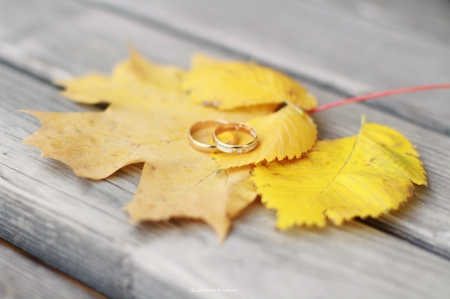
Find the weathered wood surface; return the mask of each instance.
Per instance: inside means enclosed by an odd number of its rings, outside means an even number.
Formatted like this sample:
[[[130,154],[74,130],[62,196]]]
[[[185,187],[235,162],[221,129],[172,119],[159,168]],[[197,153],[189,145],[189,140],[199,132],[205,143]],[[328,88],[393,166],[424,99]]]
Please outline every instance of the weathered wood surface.
[[[304,0],[302,1],[329,11],[334,11],[339,14],[352,18],[359,18],[363,20],[402,34],[432,45],[448,48],[450,41],[450,9],[450,2],[447,0],[399,0],[395,1],[383,0],[372,1],[368,0],[343,0],[339,1],[327,0]]]
[[[359,224],[349,224],[340,229],[332,228],[322,231],[296,229],[285,234],[273,231],[273,214],[255,206],[240,220],[226,243],[217,248],[215,236],[205,226],[183,221],[179,225],[151,225],[135,228],[128,224],[120,208],[133,194],[124,174],[115,175],[107,181],[91,182],[77,178],[64,166],[52,160],[38,158],[38,151],[20,145],[20,139],[29,134],[38,124],[35,119],[21,114],[16,110],[26,104],[32,109],[69,111],[86,109],[58,97],[55,90],[4,68],[0,74],[4,79],[0,93],[7,96],[1,98],[2,139],[8,142],[2,143],[1,194],[2,236],[48,263],[112,297],[120,298],[133,295],[141,299],[149,292],[170,298],[170,293],[174,291],[173,297],[189,297],[189,288],[241,288],[238,297],[254,297],[271,298],[284,289],[284,294],[307,289],[310,294],[331,295],[338,291],[343,296],[361,296],[370,291],[382,297],[394,297],[409,291],[412,297],[431,292],[438,297],[448,293],[446,282],[449,278],[449,262],[420,250],[410,245]],[[417,275],[425,275],[424,282],[406,291],[401,286]],[[377,112],[368,115],[375,120],[390,121]],[[322,289],[322,279],[334,281],[328,289]],[[352,123],[357,129],[357,116]],[[268,275],[255,275],[269,270]],[[311,273],[321,273],[317,277]],[[344,285],[351,280],[352,285]],[[282,281],[274,278],[283,277]]]
[[[69,280],[21,254],[6,245],[0,241],[0,298],[5,299],[65,299],[104,298],[80,287]]]
[[[301,76],[320,84],[331,87],[346,95],[360,94],[369,91],[379,91],[410,86],[450,82],[450,72],[449,3],[425,0],[403,1],[395,6],[404,8],[391,9],[391,4],[374,4],[368,1],[346,0],[347,7],[366,5],[366,11],[377,9],[381,12],[376,15],[392,13],[391,19],[400,18],[412,11],[416,14],[421,14],[420,18],[412,17],[417,27],[421,24],[431,22],[436,25],[424,25],[432,32],[436,26],[440,28],[440,44],[418,38],[413,34],[398,29],[395,23],[388,27],[380,20],[375,22],[356,17],[344,7],[335,9],[342,1],[335,1],[333,6],[306,0],[302,1],[243,1],[239,0],[221,1],[211,5],[209,0],[156,0],[149,3],[144,0],[80,0],[150,25],[156,25],[174,33],[178,36],[212,44]],[[423,95],[405,95],[394,99],[382,99],[367,104],[377,106],[398,116],[420,123],[425,126],[450,135],[450,104],[448,93],[436,92]],[[434,8],[423,9],[426,5]]]
[[[41,68],[41,72],[47,72],[47,78],[54,74],[51,70],[58,68],[60,73],[84,74],[93,69],[108,72],[114,63],[126,57],[127,53],[123,42],[127,36],[138,42],[138,46],[150,59],[160,62],[187,66],[191,54],[196,51],[200,51],[231,58],[239,58],[239,56],[228,54],[223,50],[191,41],[182,40],[160,30],[138,24],[134,21],[117,17],[102,11],[89,10],[80,5],[63,3],[47,0],[46,4],[48,17],[45,18],[48,25],[35,30],[32,25],[34,21],[32,14],[10,19],[13,25],[16,19],[16,28],[33,28],[32,34],[24,34],[31,39],[27,42],[25,37],[21,43],[40,46],[39,52],[35,47],[22,46],[25,50],[40,57],[41,64],[50,66],[46,69]],[[340,124],[328,131],[335,132],[341,127],[348,130],[340,136],[356,133],[361,112],[351,115],[355,121],[351,126],[349,116],[353,108],[349,106],[327,113],[328,115],[320,126],[324,128],[333,120]],[[445,143],[440,148],[436,146],[436,141],[447,139],[437,135],[429,135],[429,140],[412,140],[421,147],[429,148],[432,153],[441,150],[445,152],[448,147]],[[339,97],[319,94],[320,102],[335,101]],[[77,47],[77,51],[73,51],[72,39],[86,41]],[[436,244],[434,240],[436,233],[426,233],[430,238],[430,244]],[[417,135],[415,128],[405,128],[405,131]],[[436,226],[433,231],[437,231],[438,227],[446,227],[438,222],[434,222]],[[101,47],[96,39],[101,34],[103,47]],[[65,20],[64,26],[57,26],[57,22],[63,19]],[[34,8],[30,2],[30,11],[39,10],[41,6]],[[425,216],[419,226],[429,222]],[[41,37],[52,37],[52,45],[47,42],[48,38]],[[39,53],[48,53],[45,60]],[[70,59],[82,55],[84,59]],[[108,55],[103,55],[104,49],[108,49]],[[448,247],[444,245],[441,251],[447,251]],[[338,111],[342,112],[343,116],[337,117]],[[51,15],[59,16],[53,21]],[[394,231],[404,231],[396,227]],[[443,239],[440,243],[444,243],[449,240]],[[436,173],[442,172],[438,167]],[[444,171],[442,179],[446,179]],[[61,10],[65,13],[66,17],[62,15]],[[438,236],[445,235],[442,231]],[[319,122],[322,116],[318,115]],[[441,157],[436,157],[439,162]],[[446,214],[441,218],[446,219]],[[95,26],[98,22],[101,26]],[[47,110],[53,110],[49,106]],[[423,238],[419,234],[418,239]],[[428,132],[421,135],[428,135]],[[121,29],[119,32],[116,27]],[[366,111],[362,109],[358,111]]]
[[[0,236],[49,264],[112,298],[289,298],[301,294],[311,297],[341,297],[354,298],[371,295],[378,298],[421,297],[447,298],[449,291],[450,261],[360,223],[350,223],[340,228],[330,228],[322,231],[297,229],[284,233],[274,231],[274,215],[255,204],[238,221],[224,245],[216,246],[216,238],[206,226],[194,222],[184,221],[133,227],[120,207],[131,199],[139,178],[139,167],[129,167],[104,181],[94,182],[76,178],[68,167],[50,159],[39,159],[39,150],[21,145],[20,140],[32,133],[40,124],[33,117],[19,113],[18,109],[29,109],[66,112],[96,109],[71,103],[58,96],[55,88],[42,82],[54,77],[85,73],[94,69],[108,72],[112,64],[126,57],[125,41],[133,40],[145,55],[155,61],[187,67],[191,52],[200,51],[232,59],[248,57],[241,50],[231,52],[217,44],[186,38],[146,21],[141,24],[136,20],[78,4],[53,0],[45,0],[38,4],[33,1],[0,2],[0,58],[7,66],[0,66],[0,181]],[[382,123],[400,130],[418,146],[430,176],[430,188],[419,188],[417,197],[402,209],[371,224],[448,258],[450,253],[448,181],[450,177],[447,153],[450,148],[450,138],[362,105],[352,105],[319,114],[315,117],[321,130],[321,139],[357,133],[361,114],[367,114],[369,121]],[[309,87],[324,102],[336,100],[339,96],[311,83]],[[189,292],[193,288],[236,288],[240,292],[230,294]],[[14,5],[29,8],[18,12]],[[23,69],[35,76],[23,73]]]
[[[211,298],[229,294],[190,293],[191,288],[236,288],[241,292],[230,295],[239,298],[272,298],[280,294],[290,297],[297,292],[325,296],[359,297],[372,293],[379,297],[392,298],[402,295],[418,298],[426,294],[444,298],[450,290],[446,283],[450,277],[450,262],[402,241],[361,224],[351,223],[341,228],[330,228],[322,231],[297,229],[284,233],[274,231],[274,215],[256,205],[238,220],[231,235],[223,245],[216,247],[216,238],[206,226],[188,221],[136,227],[130,225],[120,207],[130,199],[137,183],[134,170],[126,169],[135,175],[118,174],[105,181],[93,182],[76,178],[68,168],[51,159],[39,159],[38,150],[20,145],[21,139],[31,133],[39,125],[35,119],[17,111],[27,105],[31,109],[70,111],[87,109],[59,97],[54,88],[0,65],[0,75],[3,79],[0,85],[1,170],[0,177],[0,229],[2,237],[51,265],[112,298]],[[368,115],[370,119],[398,125],[411,126],[374,111]],[[351,122],[356,132],[360,111],[356,110]],[[404,288],[410,281],[418,276],[422,277],[421,283]],[[324,120],[319,120],[325,129],[323,135],[330,136]],[[414,199],[409,208],[419,203]],[[325,281],[329,282],[326,289],[322,287]]]

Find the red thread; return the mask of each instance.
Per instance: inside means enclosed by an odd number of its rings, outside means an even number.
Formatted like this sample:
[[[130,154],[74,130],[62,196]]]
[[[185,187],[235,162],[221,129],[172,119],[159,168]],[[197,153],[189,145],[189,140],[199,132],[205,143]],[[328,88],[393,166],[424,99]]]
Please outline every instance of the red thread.
[[[359,102],[376,98],[405,93],[415,92],[427,90],[438,89],[443,89],[450,88],[450,84],[441,84],[437,85],[430,85],[413,87],[400,89],[381,92],[366,95],[345,99],[330,103],[322,105],[307,111],[308,114],[312,114],[321,111],[331,108],[351,103]]]

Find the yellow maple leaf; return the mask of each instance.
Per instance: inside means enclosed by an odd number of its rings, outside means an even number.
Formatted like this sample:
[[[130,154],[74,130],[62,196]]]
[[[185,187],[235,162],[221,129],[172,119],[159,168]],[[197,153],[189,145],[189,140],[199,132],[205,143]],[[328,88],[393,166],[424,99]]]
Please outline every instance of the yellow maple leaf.
[[[276,210],[278,218],[277,227],[283,229],[296,225],[316,225],[320,227],[325,226],[327,218],[337,224],[355,217],[374,217],[396,208],[414,194],[414,183],[420,185],[426,185],[425,171],[419,159],[419,155],[408,140],[398,132],[389,127],[364,122],[357,136],[328,141],[319,141],[305,158],[292,161],[275,162],[256,166],[253,179],[266,207]]]
[[[195,102],[213,106],[220,109],[229,110],[238,107],[274,103],[289,103],[304,110],[308,110],[316,107],[317,103],[316,98],[298,83],[282,73],[266,67],[258,65],[252,62],[225,62],[215,61],[209,58],[202,56],[196,56],[193,61],[193,69],[186,74],[183,83],[183,88]]]
[[[187,133],[190,126],[199,120],[212,119],[225,119],[229,121],[240,122],[272,112],[275,106],[258,106],[230,111],[223,111],[195,104],[181,93],[180,84],[184,71],[173,67],[165,67],[152,64],[144,60],[137,52],[133,52],[130,60],[116,67],[111,78],[95,74],[82,78],[60,82],[66,89],[62,93],[71,99],[80,102],[92,104],[102,102],[113,103],[103,112],[64,113],[25,111],[41,119],[42,127],[36,133],[24,140],[25,144],[36,146],[42,151],[42,155],[56,159],[69,165],[78,176],[94,179],[103,179],[126,165],[145,161],[143,174],[139,188],[133,200],[126,208],[133,220],[165,220],[175,217],[185,217],[203,220],[213,227],[222,240],[229,229],[230,219],[236,215],[256,197],[255,187],[247,181],[251,167],[244,167],[220,172],[218,163],[208,155],[194,150],[188,146]]]

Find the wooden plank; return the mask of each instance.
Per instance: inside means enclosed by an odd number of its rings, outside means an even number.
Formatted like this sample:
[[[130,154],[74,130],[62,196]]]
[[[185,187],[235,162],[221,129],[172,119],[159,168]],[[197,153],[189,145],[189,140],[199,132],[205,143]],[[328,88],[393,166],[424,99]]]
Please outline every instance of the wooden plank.
[[[5,246],[5,242],[0,241],[0,297],[6,299],[26,299],[30,298],[43,299],[61,299],[65,298],[69,299],[98,298],[104,298],[104,297],[92,291],[81,288],[66,278],[30,259],[9,247]]]
[[[400,31],[345,14],[340,14],[332,9],[325,9],[326,5],[312,5],[307,1],[242,1],[238,0],[222,1],[213,5],[207,0],[155,0],[149,5],[143,1],[102,0],[98,1],[81,0],[85,3],[89,3],[153,26],[158,26],[183,38],[194,39],[234,51],[256,60],[340,91],[345,95],[357,95],[371,91],[379,91],[418,85],[444,83],[448,83],[450,79],[450,49],[443,35],[444,46],[426,43]],[[395,99],[381,99],[369,104],[442,133],[450,135],[450,112],[449,91],[401,96]],[[421,17],[421,22],[431,22],[436,18],[436,14],[424,13]],[[443,22],[442,31],[448,32],[448,18],[438,18],[437,22]],[[408,2],[407,7],[422,4],[415,0],[413,3]],[[426,2],[427,7],[435,2]]]
[[[203,225],[187,221],[132,227],[119,207],[130,199],[136,187],[136,169],[126,170],[133,173],[130,179],[122,172],[105,181],[95,183],[76,178],[67,167],[49,159],[39,159],[38,151],[21,145],[20,140],[33,132],[39,125],[36,119],[16,112],[21,108],[57,111],[78,111],[87,108],[70,103],[56,95],[56,90],[10,69],[0,67],[0,126],[1,130],[0,159],[0,231],[3,237],[57,268],[114,298],[126,297],[147,298],[211,298],[211,293],[190,292],[191,288],[243,288],[237,298],[259,297],[264,298],[302,293],[308,296],[337,296],[360,297],[366,295],[388,298],[403,296],[445,298],[448,293],[449,262],[366,226],[354,223],[321,231],[296,229],[281,234],[273,229],[273,214],[255,205],[238,221],[230,237],[224,245],[217,247],[215,236]],[[77,18],[69,18],[57,30],[48,24],[48,38],[33,39],[33,48],[40,48],[44,56],[50,35],[58,46],[52,54],[61,62],[60,68],[84,73],[95,64],[108,69],[111,57],[124,55],[122,36],[139,37],[139,48],[155,61],[186,65],[191,52],[202,48],[218,55],[227,55],[205,45],[181,40],[169,35],[102,12],[89,10],[73,4],[55,1],[46,3],[49,10],[77,12]],[[443,251],[448,252],[449,240],[443,228],[448,227],[448,202],[445,198],[448,175],[443,169],[442,152],[450,147],[447,138],[361,105],[354,105],[316,115],[324,138],[353,134],[358,130],[360,113],[368,114],[369,120],[385,123],[401,130],[416,144],[426,160],[432,184],[420,201],[414,199],[409,206],[414,209],[385,221],[393,227],[389,232],[401,231]],[[82,37],[85,43],[75,50],[85,53],[80,61],[68,60],[74,51],[73,43]],[[325,101],[337,100],[336,95],[308,86]],[[437,222],[430,222],[428,216],[438,212]],[[409,285],[417,277],[421,278],[421,284]],[[50,12],[46,21],[53,25]]]
[[[380,298],[395,298],[400,296],[446,298],[450,288],[447,283],[450,278],[450,262],[407,243],[361,224],[350,223],[340,228],[331,227],[325,230],[294,229],[283,233],[274,230],[274,215],[256,204],[239,219],[227,241],[221,246],[216,246],[216,237],[206,226],[187,221],[132,227],[118,206],[131,198],[132,193],[126,185],[124,174],[117,174],[105,181],[95,183],[76,178],[68,168],[50,159],[39,159],[38,150],[21,145],[20,140],[32,132],[39,124],[35,119],[17,112],[26,105],[33,109],[39,108],[65,111],[86,109],[56,96],[56,89],[0,66],[0,126],[1,130],[0,183],[0,229],[1,237],[69,275],[113,298],[181,298],[223,298],[231,294],[194,292],[190,290],[226,288],[239,290],[234,296],[238,298],[273,298],[277,293],[289,298],[300,292],[308,296],[339,296],[353,298],[371,295]],[[318,115],[317,120],[323,129],[322,138],[357,130],[360,112],[365,111],[370,119],[433,138],[435,134],[377,112],[356,105],[343,113],[349,123],[342,126],[342,117],[335,113],[335,122],[328,121],[329,115]],[[447,226],[442,222],[415,227],[406,216],[396,219],[398,226],[426,232],[424,241],[436,240],[434,236],[426,238],[428,233]],[[436,183],[432,174],[434,183],[420,208],[410,217],[418,217],[430,211],[428,207],[435,201],[444,206],[446,201],[437,196]],[[410,285],[410,281],[421,276],[421,283]],[[444,137],[439,146],[450,146]],[[413,208],[419,203],[414,199],[409,206]],[[412,134],[412,140],[423,136]],[[445,185],[445,177],[439,186]]]
[[[356,17],[393,31],[399,32],[406,36],[410,36],[426,43],[448,48],[450,41],[450,33],[448,29],[450,26],[450,3],[445,0],[399,0],[395,1],[383,0],[374,1],[366,0],[343,0],[338,2],[331,0],[303,0],[303,2],[328,10],[347,17]]]

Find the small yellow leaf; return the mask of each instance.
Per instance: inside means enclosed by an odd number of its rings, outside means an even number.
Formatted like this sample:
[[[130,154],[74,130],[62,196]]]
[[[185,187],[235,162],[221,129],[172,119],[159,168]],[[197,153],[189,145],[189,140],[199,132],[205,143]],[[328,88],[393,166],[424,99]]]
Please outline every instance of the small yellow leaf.
[[[275,113],[268,115],[255,118],[246,122],[254,128],[258,133],[258,145],[253,151],[243,154],[215,154],[216,158],[222,168],[238,167],[239,166],[265,161],[270,162],[276,159],[281,160],[285,158],[292,159],[296,157],[300,157],[312,148],[316,141],[317,135],[317,131],[316,126],[310,117],[306,114],[300,114],[290,106],[286,106]]]
[[[358,136],[350,137],[329,141],[319,141],[305,158],[292,161],[275,162],[256,166],[253,179],[262,198],[264,205],[271,209],[276,209],[278,217],[277,227],[283,229],[296,225],[310,225],[325,226],[327,218],[337,224],[355,217],[374,217],[396,208],[414,194],[414,184],[426,185],[426,176],[418,154],[408,140],[395,130],[381,125],[367,123],[363,124]]]
[[[202,103],[206,105],[211,105],[220,109],[229,110],[238,107],[262,104],[289,102],[305,111],[313,108],[317,105],[316,100],[309,92],[298,83],[287,76],[274,70],[253,63],[237,62],[226,62],[208,61],[206,58],[197,56],[195,63],[196,67],[185,76],[183,84],[183,88],[196,103]]]

